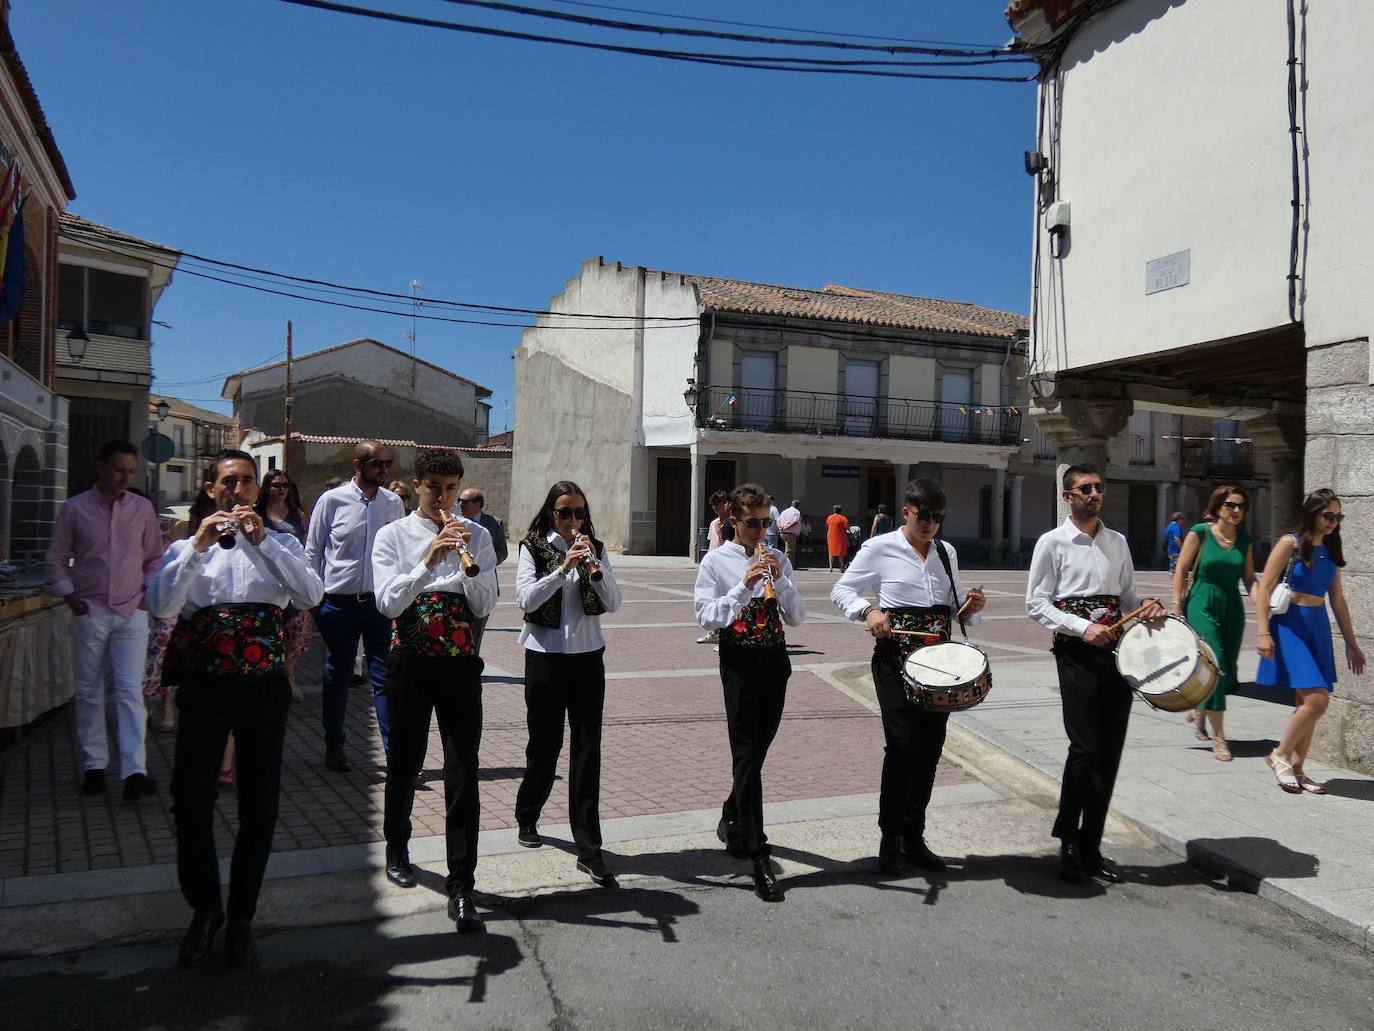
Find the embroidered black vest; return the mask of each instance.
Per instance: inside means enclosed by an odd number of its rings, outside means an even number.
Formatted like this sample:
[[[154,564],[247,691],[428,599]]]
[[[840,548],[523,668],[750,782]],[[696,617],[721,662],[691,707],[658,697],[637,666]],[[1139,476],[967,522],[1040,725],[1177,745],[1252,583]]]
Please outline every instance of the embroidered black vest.
[[[559,551],[543,536],[531,534],[521,540],[520,545],[530,551],[534,565],[535,579],[542,579],[563,563],[566,554]],[[535,609],[525,612],[524,620],[537,626],[556,629],[562,625],[561,605],[563,592],[561,588],[546,601]],[[585,563],[581,563],[577,568],[583,611],[585,615],[601,615],[607,611],[594,590]],[[591,540],[594,554],[599,557],[603,550],[601,543],[594,536]]]

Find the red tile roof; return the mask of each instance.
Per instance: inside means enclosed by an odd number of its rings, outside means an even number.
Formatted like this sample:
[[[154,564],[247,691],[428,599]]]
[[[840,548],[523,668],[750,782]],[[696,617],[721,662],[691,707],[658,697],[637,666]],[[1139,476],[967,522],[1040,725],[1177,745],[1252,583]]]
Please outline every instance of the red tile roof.
[[[800,318],[1009,339],[1028,328],[1026,316],[969,303],[833,285],[817,290],[687,274],[680,277],[697,285],[706,308],[721,311]]]
[[[502,453],[510,453],[512,448],[434,443],[420,443],[413,440],[352,436],[323,435],[307,434],[293,431],[291,435],[293,440],[308,443],[339,444],[357,444],[364,440],[373,440],[388,447],[429,448],[453,450],[461,452]],[[282,434],[259,437],[247,445],[253,447],[268,443],[279,443],[284,439]]]
[[[8,69],[15,86],[34,129],[37,140],[43,147],[69,200],[75,199],[76,193],[69,172],[38,98],[36,90],[20,57],[8,23],[8,10],[0,20],[0,57]]]

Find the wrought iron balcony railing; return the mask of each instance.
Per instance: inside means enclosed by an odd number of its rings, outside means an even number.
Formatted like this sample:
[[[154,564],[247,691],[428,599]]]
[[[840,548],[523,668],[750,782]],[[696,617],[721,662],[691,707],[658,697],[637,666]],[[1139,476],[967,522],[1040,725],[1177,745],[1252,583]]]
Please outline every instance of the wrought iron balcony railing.
[[[1020,444],[1021,410],[1011,406],[988,406],[896,398],[857,398],[844,395],[807,391],[709,386],[701,388],[697,402],[696,423],[699,427],[720,430],[751,430],[765,432],[1006,445]]]
[[[1255,475],[1253,444],[1248,441],[1221,440],[1188,440],[1183,447],[1183,464],[1185,473],[1215,480],[1236,480],[1249,478]]]

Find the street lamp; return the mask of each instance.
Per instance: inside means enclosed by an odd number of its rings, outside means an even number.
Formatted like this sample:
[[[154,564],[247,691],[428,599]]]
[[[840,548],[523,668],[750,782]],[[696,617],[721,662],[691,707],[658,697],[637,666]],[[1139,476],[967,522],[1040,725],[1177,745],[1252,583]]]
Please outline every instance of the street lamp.
[[[686,404],[690,411],[695,415],[701,392],[694,378],[690,376],[687,380],[687,387],[684,392],[683,396]]]
[[[81,361],[85,353],[89,338],[82,325],[78,325],[67,335],[67,344],[70,355],[76,361]]]
[[[170,411],[170,404],[164,399],[159,401],[155,407],[159,422],[165,421]]]

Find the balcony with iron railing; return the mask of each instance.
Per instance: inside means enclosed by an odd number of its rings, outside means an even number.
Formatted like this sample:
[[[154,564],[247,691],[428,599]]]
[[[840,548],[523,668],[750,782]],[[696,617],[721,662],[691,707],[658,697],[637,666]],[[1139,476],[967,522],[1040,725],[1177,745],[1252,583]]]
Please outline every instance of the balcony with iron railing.
[[[897,398],[865,398],[809,391],[709,386],[697,390],[694,421],[703,429],[929,441],[991,445],[1020,445],[1021,410],[1010,406],[989,406]]]
[[[1245,479],[1255,476],[1253,443],[1248,441],[1214,440],[1188,440],[1183,447],[1183,471],[1185,475],[1200,476],[1216,481]]]

